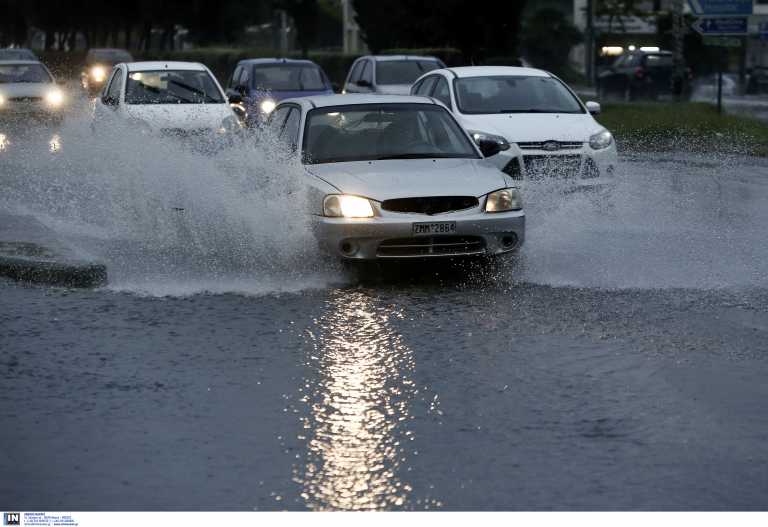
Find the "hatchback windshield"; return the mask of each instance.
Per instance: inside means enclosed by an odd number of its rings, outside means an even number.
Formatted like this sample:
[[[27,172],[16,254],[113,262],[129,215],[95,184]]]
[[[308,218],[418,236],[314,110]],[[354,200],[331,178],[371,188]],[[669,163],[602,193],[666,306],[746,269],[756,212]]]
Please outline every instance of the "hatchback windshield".
[[[253,67],[252,86],[258,89],[273,91],[318,91],[325,90],[327,86],[324,76],[319,68],[310,64],[277,64],[273,65],[258,65]]]
[[[39,64],[0,64],[0,83],[48,83],[52,82],[52,78],[44,67]]]
[[[34,53],[27,49],[11,48],[7,48],[5,49],[0,49],[0,60],[32,60],[36,62],[37,58]]]
[[[385,61],[378,61],[376,67],[376,83],[379,85],[394,85],[411,84],[424,73],[442,67],[437,61],[431,60],[387,60]]]
[[[206,71],[182,70],[163,70],[161,71],[150,71],[134,72],[129,74],[126,89],[125,101],[129,104],[190,104],[223,103],[224,99],[214,81]]]
[[[467,114],[528,113],[585,113],[576,98],[556,79],[549,77],[527,76],[489,76],[483,77],[460,78],[454,81],[458,106],[461,112]]]
[[[477,153],[472,143],[445,109],[436,105],[422,104],[372,104],[318,108],[308,113],[304,142],[304,162],[311,164],[350,161],[396,159],[439,158],[478,158]]]

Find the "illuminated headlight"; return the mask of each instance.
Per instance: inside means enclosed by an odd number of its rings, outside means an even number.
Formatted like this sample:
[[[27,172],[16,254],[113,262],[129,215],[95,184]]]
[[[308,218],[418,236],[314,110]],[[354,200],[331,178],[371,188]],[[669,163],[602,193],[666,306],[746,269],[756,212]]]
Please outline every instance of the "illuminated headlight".
[[[106,78],[106,73],[107,75],[106,69],[102,66],[93,66],[90,71],[90,75],[93,80],[97,82],[103,82]]]
[[[591,149],[598,150],[603,149],[609,147],[613,141],[613,136],[608,130],[604,130],[600,132],[591,136],[589,141]]]
[[[364,218],[369,218],[374,216],[373,209],[369,200],[358,196],[342,195],[330,195],[325,197],[323,204],[323,214],[327,217]]]
[[[485,207],[485,211],[491,213],[512,211],[521,210],[523,206],[521,193],[516,188],[506,188],[490,193],[487,198]]]
[[[276,106],[276,102],[270,99],[265,99],[267,100],[262,101],[260,105],[260,108],[263,113],[268,114],[272,112]]]
[[[64,97],[62,92],[58,90],[53,90],[48,92],[45,96],[45,100],[48,105],[55,108],[60,107],[64,101]]]
[[[497,135],[484,132],[476,131],[472,130],[468,130],[468,131],[477,145],[479,146],[481,142],[486,141],[492,141],[498,143],[500,147],[501,151],[507,150],[511,147],[508,142],[504,137]]]
[[[4,97],[5,96],[0,95],[0,107],[4,106],[6,101]]]

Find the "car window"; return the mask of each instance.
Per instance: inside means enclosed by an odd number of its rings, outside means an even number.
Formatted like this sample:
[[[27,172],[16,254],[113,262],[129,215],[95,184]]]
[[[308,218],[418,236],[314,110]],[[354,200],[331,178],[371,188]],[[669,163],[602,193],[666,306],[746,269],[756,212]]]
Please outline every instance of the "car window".
[[[238,81],[238,87],[246,88],[249,84],[249,69],[250,68],[244,67],[241,73],[241,75]]]
[[[422,75],[430,71],[440,68],[440,64],[434,60],[388,60],[376,62],[376,77],[378,85],[394,85],[411,84]]]
[[[299,124],[301,115],[300,111],[295,107],[290,109],[290,111],[286,119],[285,124],[278,138],[289,147],[295,149],[298,141]]]
[[[320,69],[315,64],[285,64],[258,65],[254,67],[252,72],[253,76],[251,86],[257,89],[273,91],[321,91],[327,88],[325,78]]]
[[[628,56],[624,64],[624,67],[636,67],[640,65],[641,60],[641,56],[638,54],[632,54]]]
[[[449,108],[452,108],[450,97],[450,92],[448,84],[446,78],[440,77],[437,83],[434,91],[432,95],[433,97],[441,102]]]
[[[276,136],[280,134],[283,125],[285,121],[287,116],[291,110],[291,106],[282,106],[271,113],[268,125],[268,129]]]
[[[372,84],[373,80],[372,72],[371,61],[365,60],[363,68],[360,77],[361,80],[367,81]]]
[[[112,80],[109,85],[107,92],[107,96],[115,100],[119,100],[120,95],[122,86],[122,81],[123,73],[121,69],[117,69],[114,74]]]
[[[645,66],[650,68],[659,67],[671,67],[673,64],[673,57],[670,55],[646,55],[643,61]]]
[[[627,56],[628,55],[620,55],[620,56],[616,58],[612,65],[613,68],[619,68],[623,66],[626,60]]]
[[[445,108],[433,104],[390,103],[323,107],[312,110],[307,114],[303,147],[303,158],[305,163],[312,164],[367,160],[433,158],[477,158],[478,154],[470,140]]]
[[[145,71],[129,73],[127,82],[125,100],[127,104],[213,104],[225,102],[220,90],[207,71],[195,70],[160,70],[158,71]]]
[[[15,64],[9,64],[0,64],[0,84],[7,83],[51,83],[53,80],[46,69],[40,64],[27,64],[23,63]]]
[[[584,109],[576,98],[560,81],[552,77],[530,76],[486,76],[454,79],[454,89],[457,105],[463,114],[531,113],[584,113]]]
[[[415,95],[429,96],[435,83],[437,80],[437,76],[433,75],[422,80],[420,84],[414,92]]]
[[[364,61],[358,61],[353,67],[349,79],[348,83],[356,83],[360,76]]]
[[[237,66],[234,71],[230,79],[228,86],[231,89],[235,89],[239,84],[239,76],[241,75],[243,68],[242,66]]]

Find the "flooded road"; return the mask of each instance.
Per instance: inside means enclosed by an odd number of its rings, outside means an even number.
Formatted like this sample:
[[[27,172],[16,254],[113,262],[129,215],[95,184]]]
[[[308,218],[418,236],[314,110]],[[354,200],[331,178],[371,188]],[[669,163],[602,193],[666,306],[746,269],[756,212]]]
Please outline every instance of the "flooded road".
[[[768,165],[764,160],[666,153],[626,155],[613,192],[603,195],[564,192],[557,186],[525,188],[529,229],[521,261],[484,269],[408,267],[395,279],[357,281],[332,264],[314,262],[299,248],[310,248],[299,223],[270,230],[281,204],[254,213],[242,191],[254,185],[245,177],[218,184],[215,192],[198,192],[216,166],[185,159],[183,176],[159,184],[144,168],[117,163],[117,177],[69,179],[53,197],[29,191],[62,179],[50,167],[86,162],[84,157],[60,157],[20,173],[6,170],[3,181],[16,203],[110,266],[111,282],[104,290],[81,291],[25,286],[0,280],[1,468],[0,507],[25,510],[308,509],[316,510],[703,509],[764,509],[768,504],[768,361],[768,245],[763,234],[768,214]],[[154,191],[152,207],[139,191],[177,183],[172,196]],[[184,203],[190,214],[164,221],[171,203]],[[91,200],[76,199],[87,186]],[[104,196],[121,196],[104,207]],[[23,163],[11,157],[4,168]]]

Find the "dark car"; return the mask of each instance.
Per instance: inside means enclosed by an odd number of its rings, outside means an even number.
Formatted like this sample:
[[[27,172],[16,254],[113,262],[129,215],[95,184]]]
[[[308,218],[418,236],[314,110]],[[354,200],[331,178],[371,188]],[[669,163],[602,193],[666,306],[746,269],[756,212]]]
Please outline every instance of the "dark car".
[[[610,67],[600,73],[598,77],[598,97],[603,98],[617,97],[626,101],[642,98],[656,99],[660,95],[678,95],[683,89],[681,79],[674,79],[674,71],[673,54],[668,51],[653,51],[637,50],[624,53],[618,57]]]
[[[35,53],[28,49],[24,48],[4,48],[0,50],[0,61],[20,60],[25,61],[37,61],[39,60]]]
[[[746,85],[746,93],[751,95],[768,93],[768,67],[759,66],[754,68],[748,73]]]
[[[261,124],[281,100],[298,97],[329,94],[335,93],[327,76],[320,66],[309,60],[266,58],[241,60],[237,65],[228,83],[227,92],[231,102],[242,105],[247,113],[246,123],[251,126]]]
[[[90,96],[94,96],[101,91],[115,64],[129,62],[133,62],[133,57],[129,52],[123,49],[109,48],[92,48],[87,52],[83,69],[81,72],[81,86],[87,91]]]

